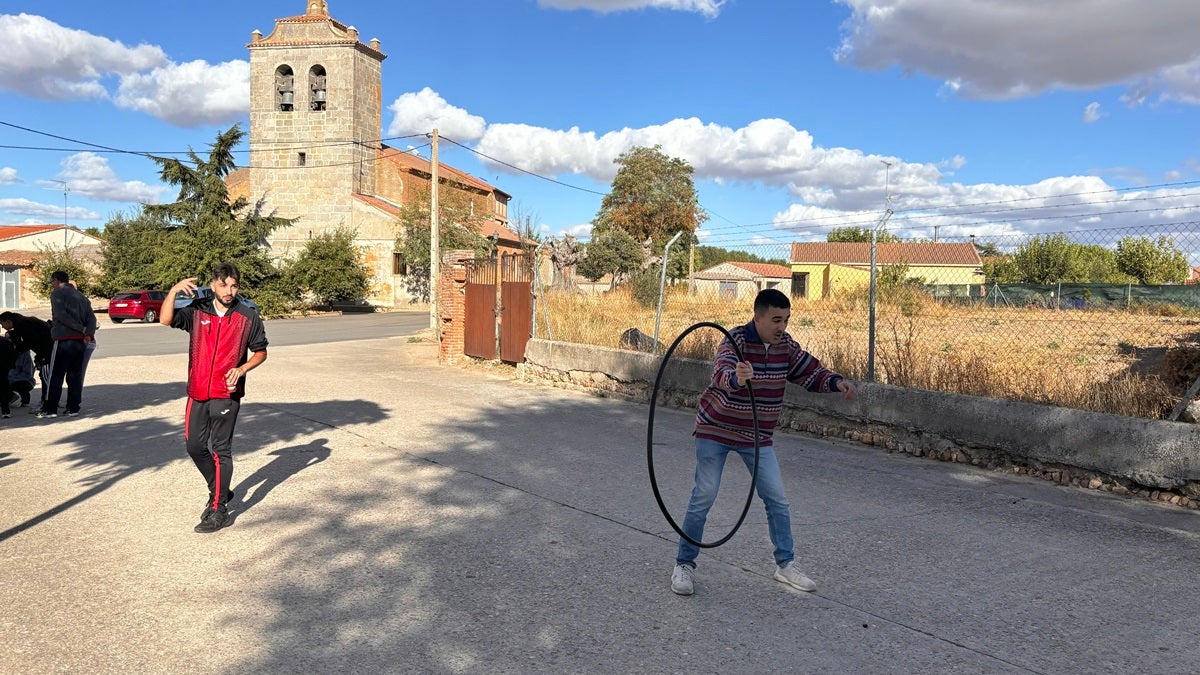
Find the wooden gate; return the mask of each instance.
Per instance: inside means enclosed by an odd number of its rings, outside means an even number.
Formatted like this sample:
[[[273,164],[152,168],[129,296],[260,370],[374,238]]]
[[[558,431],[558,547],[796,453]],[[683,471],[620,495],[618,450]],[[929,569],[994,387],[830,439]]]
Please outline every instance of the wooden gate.
[[[468,264],[465,288],[464,352],[467,356],[490,360],[497,358],[496,332],[497,308],[497,266],[495,260],[476,260]]]
[[[501,280],[500,339],[501,360],[512,363],[520,363],[524,361],[525,349],[531,333],[533,304],[532,287],[532,258],[525,255],[514,254],[502,256],[500,276]]]

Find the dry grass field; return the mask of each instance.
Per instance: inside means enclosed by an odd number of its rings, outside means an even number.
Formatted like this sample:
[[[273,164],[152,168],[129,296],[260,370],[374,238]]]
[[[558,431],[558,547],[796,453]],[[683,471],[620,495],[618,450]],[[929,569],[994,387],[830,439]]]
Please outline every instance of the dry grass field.
[[[881,291],[876,314],[876,381],[899,386],[1031,402],[1140,417],[1165,418],[1188,383],[1179,385],[1177,374],[1163,371],[1168,351],[1195,345],[1200,338],[1200,313],[1169,307],[1137,307],[1127,310],[1061,310],[937,302],[916,287]],[[867,377],[869,306],[865,292],[823,300],[794,302],[789,333],[824,363],[856,380]],[[621,334],[631,327],[653,336],[656,309],[641,307],[625,288],[597,295],[553,291],[545,297],[553,339],[618,348]],[[749,298],[735,303],[689,294],[686,288],[671,288],[665,300],[659,340],[667,346],[692,323],[709,320],[731,328],[752,318]],[[696,332],[678,348],[677,355],[705,359],[712,357],[720,334],[710,330]],[[545,338],[546,317],[538,315],[538,335]]]

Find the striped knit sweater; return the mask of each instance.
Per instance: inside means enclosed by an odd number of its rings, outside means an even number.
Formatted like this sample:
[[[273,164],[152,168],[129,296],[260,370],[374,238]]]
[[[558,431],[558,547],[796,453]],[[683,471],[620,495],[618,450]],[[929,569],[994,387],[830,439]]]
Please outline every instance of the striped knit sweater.
[[[773,431],[779,418],[787,381],[813,392],[838,392],[837,385],[842,376],[822,366],[818,359],[807,352],[786,332],[778,343],[768,346],[761,339],[751,322],[730,331],[734,341],[754,370],[753,387],[758,410],[760,446],[772,445]],[[718,348],[710,384],[700,398],[694,436],[738,447],[752,447],[754,438],[749,391],[735,379],[736,353],[727,340],[723,340]]]

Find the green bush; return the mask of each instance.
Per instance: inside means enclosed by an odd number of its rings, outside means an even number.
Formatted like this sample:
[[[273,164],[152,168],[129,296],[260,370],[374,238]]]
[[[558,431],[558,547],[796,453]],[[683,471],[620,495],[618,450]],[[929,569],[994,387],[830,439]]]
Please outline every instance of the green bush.
[[[631,288],[633,297],[638,304],[647,308],[657,308],[659,297],[661,279],[656,265],[647,269],[634,272],[631,281]]]
[[[355,231],[345,228],[338,228],[309,240],[298,257],[288,265],[286,272],[283,276],[298,290],[313,295],[320,304],[357,301],[364,299],[370,286],[370,275],[363,262],[361,253],[354,243],[356,236]]]

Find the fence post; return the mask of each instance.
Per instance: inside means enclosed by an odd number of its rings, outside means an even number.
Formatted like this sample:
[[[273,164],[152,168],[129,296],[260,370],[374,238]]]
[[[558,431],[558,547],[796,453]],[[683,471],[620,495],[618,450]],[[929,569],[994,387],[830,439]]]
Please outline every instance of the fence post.
[[[548,238],[540,242],[533,252],[533,283],[531,289],[533,305],[531,315],[531,337],[536,339],[537,311],[537,304],[539,297],[543,296],[540,287],[540,252],[542,248],[548,240]],[[549,318],[547,313],[547,331],[549,334]]]
[[[658,340],[661,320],[663,300],[665,293],[665,282],[669,251],[674,242],[684,233],[680,231],[665,245],[662,261],[662,271],[660,285],[660,292],[656,317],[654,336],[654,341],[655,351],[657,351],[659,342]]]
[[[869,308],[867,381],[874,382],[876,319],[876,293],[877,271],[876,259],[877,239],[877,234],[884,226],[893,213],[889,207],[871,232],[869,296]]]

